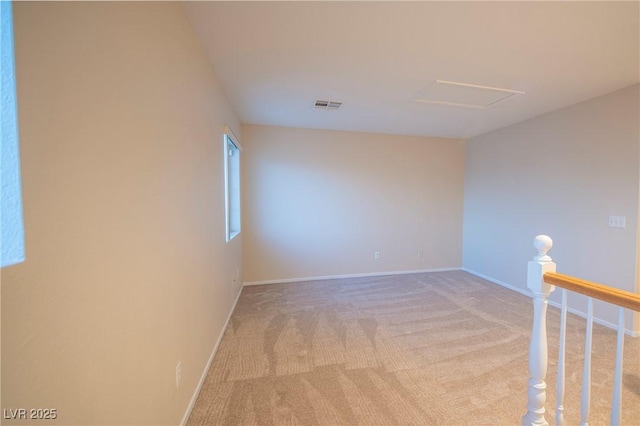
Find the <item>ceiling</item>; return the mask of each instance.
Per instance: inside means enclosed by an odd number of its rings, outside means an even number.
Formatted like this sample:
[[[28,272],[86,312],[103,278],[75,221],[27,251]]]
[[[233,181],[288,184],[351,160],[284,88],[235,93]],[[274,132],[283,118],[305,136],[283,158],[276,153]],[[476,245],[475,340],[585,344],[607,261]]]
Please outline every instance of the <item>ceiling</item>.
[[[640,81],[639,52],[639,2],[482,2],[366,2],[216,2],[186,2],[183,6],[210,59],[216,74],[241,122],[255,124],[457,138],[468,138],[632,85]],[[524,92],[483,109],[412,101],[423,96],[425,90],[439,80],[508,89]],[[320,109],[313,106],[316,100],[343,102],[339,109]]]

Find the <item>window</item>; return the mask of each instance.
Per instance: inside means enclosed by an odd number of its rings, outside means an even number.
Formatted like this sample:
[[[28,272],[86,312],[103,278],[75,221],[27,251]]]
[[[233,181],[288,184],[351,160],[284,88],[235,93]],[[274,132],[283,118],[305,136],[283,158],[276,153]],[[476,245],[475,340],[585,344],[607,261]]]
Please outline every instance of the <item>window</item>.
[[[0,162],[1,166],[0,223],[1,232],[0,241],[0,266],[4,267],[24,261],[24,229],[23,224],[18,136],[15,75],[13,40],[12,3],[8,1],[0,1],[0,81]]]
[[[224,135],[224,158],[225,190],[226,234],[226,240],[229,241],[239,234],[241,229],[240,194],[240,155],[241,149],[239,143],[230,131]]]

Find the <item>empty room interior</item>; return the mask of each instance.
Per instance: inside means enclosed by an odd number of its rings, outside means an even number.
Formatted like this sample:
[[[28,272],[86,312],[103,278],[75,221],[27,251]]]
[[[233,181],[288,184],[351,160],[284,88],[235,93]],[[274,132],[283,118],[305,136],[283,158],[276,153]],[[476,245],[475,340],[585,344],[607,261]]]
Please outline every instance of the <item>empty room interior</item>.
[[[225,1],[176,2],[2,2],[2,118],[1,423],[9,425],[398,424],[519,424],[531,408],[529,360],[535,293],[529,285],[528,267],[556,262],[557,272],[604,285],[637,298],[640,287],[640,1],[439,2]],[[549,356],[545,410],[552,425],[562,413],[555,373],[566,364],[565,423],[609,424],[617,345],[624,342],[620,424],[633,424],[640,414],[640,313],[567,291],[566,363],[558,359],[562,290],[550,292],[547,314]],[[590,412],[581,404],[587,345],[592,347]]]

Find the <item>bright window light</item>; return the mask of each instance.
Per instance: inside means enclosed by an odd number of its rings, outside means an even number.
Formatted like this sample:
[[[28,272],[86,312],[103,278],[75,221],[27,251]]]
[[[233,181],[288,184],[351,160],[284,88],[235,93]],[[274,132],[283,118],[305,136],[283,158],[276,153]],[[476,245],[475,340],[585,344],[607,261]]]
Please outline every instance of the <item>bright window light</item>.
[[[224,134],[224,161],[225,183],[226,241],[229,241],[239,234],[241,229],[240,194],[240,146],[235,137],[230,133]]]
[[[0,198],[0,267],[8,266],[24,261],[25,257],[21,191],[20,168],[18,137],[17,114],[12,15],[12,3],[8,1],[0,1],[0,100],[0,169],[1,173]]]

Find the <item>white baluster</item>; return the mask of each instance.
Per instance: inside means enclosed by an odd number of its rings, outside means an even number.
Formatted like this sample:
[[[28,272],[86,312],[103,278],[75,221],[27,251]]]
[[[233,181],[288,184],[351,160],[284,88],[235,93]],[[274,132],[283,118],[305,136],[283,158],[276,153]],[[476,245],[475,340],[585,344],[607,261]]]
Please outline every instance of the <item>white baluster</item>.
[[[537,235],[534,240],[534,247],[538,250],[538,254],[528,265],[527,285],[533,294],[534,314],[529,355],[529,368],[530,378],[528,382],[527,403],[527,412],[522,419],[522,425],[549,425],[545,418],[546,385],[545,380],[548,362],[548,353],[546,323],[546,313],[548,302],[548,297],[555,287],[544,282],[543,277],[544,273],[556,271],[556,266],[547,254],[553,244],[551,238],[545,235]]]
[[[561,324],[560,329],[559,351],[558,360],[556,394],[557,392],[556,417],[556,426],[562,426],[564,422],[563,414],[564,410],[563,401],[564,397],[565,375],[565,351],[566,329],[567,307],[567,290],[562,288]]]
[[[587,329],[586,329],[584,358],[583,377],[581,399],[581,417],[580,426],[588,426],[588,420],[590,408],[591,380],[591,355],[592,341],[593,319],[593,298],[589,297],[588,301],[587,320]]]
[[[614,379],[614,384],[610,422],[611,426],[616,426],[620,425],[621,419],[621,411],[622,403],[621,399],[622,377],[623,352],[624,350],[624,308],[620,306],[619,311],[616,358],[615,374]]]

